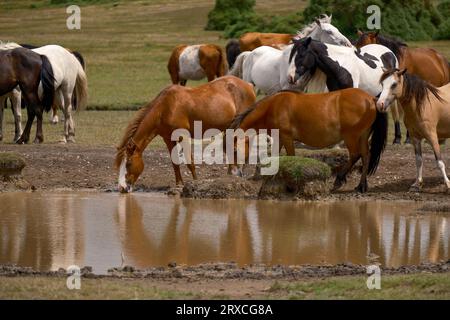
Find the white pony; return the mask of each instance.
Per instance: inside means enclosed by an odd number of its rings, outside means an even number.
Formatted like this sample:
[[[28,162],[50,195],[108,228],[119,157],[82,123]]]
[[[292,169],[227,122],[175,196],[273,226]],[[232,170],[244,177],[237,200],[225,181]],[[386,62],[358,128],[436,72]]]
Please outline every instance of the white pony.
[[[288,80],[289,60],[293,45],[288,45],[282,51],[266,46],[260,47],[251,52],[244,52],[239,55],[232,70],[229,74],[239,77],[245,81],[254,84],[256,88],[268,95],[287,89],[295,89],[295,86],[290,85]],[[348,47],[352,46],[350,41],[344,36],[331,23],[332,16],[323,15],[313,23],[304,28],[301,32],[298,33],[298,38],[312,37],[317,40],[327,43],[339,44]]]
[[[83,110],[87,104],[87,76],[82,66],[76,57],[66,49],[57,45],[49,45],[31,50],[48,58],[53,69],[55,93],[55,99],[54,103],[63,110],[64,116],[64,136],[61,142],[75,142],[75,128],[72,113],[73,106],[72,103],[72,97],[75,93],[77,104],[77,109]],[[16,102],[13,108],[15,115],[17,114],[16,123],[20,120],[21,109],[20,104]],[[20,45],[13,43],[0,45],[1,50],[7,50],[20,47]],[[17,91],[12,93],[13,97],[17,98]],[[0,107],[2,113],[4,103]],[[21,90],[18,87],[14,90]]]

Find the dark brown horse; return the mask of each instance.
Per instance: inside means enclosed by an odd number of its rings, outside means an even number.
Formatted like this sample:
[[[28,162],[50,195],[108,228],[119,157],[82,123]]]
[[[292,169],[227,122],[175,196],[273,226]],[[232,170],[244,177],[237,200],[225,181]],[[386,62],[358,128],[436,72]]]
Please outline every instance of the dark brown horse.
[[[17,142],[19,144],[28,143],[32,125],[35,117],[37,118],[37,129],[35,142],[43,142],[42,118],[44,110],[48,112],[52,106],[55,94],[53,69],[47,57],[36,53],[26,48],[17,48],[17,49],[2,51],[0,53],[0,96],[4,95],[10,92],[18,86],[20,87],[22,94],[27,106],[28,119],[23,133]],[[39,88],[41,84],[43,91],[42,100],[39,95]]]
[[[417,76],[436,87],[441,87],[449,83],[450,83],[450,65],[446,58],[435,50],[431,48],[411,48],[405,43],[399,40],[385,36],[380,35],[379,32],[370,32],[366,33],[358,31],[359,38],[356,43],[356,47],[359,48],[371,44],[379,44],[385,46],[393,51],[399,61],[399,69],[407,69],[409,74]],[[400,122],[396,122],[396,139],[394,143],[400,143],[401,139]]]
[[[244,111],[255,103],[256,98],[253,86],[233,76],[226,76],[196,88],[188,88],[177,85],[172,85],[161,92],[157,98],[141,109],[126,130],[125,134],[118,148],[116,159],[116,166],[120,169],[119,176],[119,191],[124,192],[129,192],[143,171],[144,165],[142,154],[150,142],[158,135],[162,137],[171,155],[178,141],[172,141],[172,135],[175,130],[182,129],[189,131],[190,137],[194,137],[194,121],[202,121],[202,134],[209,129],[225,130],[229,126],[236,114]],[[180,165],[173,162],[177,185],[183,184],[180,169]],[[187,163],[188,167],[196,180],[195,164]]]
[[[86,63],[85,59],[81,53],[77,51],[74,51],[70,49],[66,48],[67,50],[73,54],[80,63],[84,70],[86,71]],[[58,106],[54,103],[52,107],[51,122],[52,124],[56,124],[60,121],[57,114],[58,110]],[[29,49],[36,49],[40,47],[34,45],[28,44],[20,44],[20,46]],[[76,94],[74,94],[72,98],[72,102],[73,110],[77,110],[77,103]],[[26,104],[22,103],[22,108],[24,108]]]
[[[344,141],[349,152],[349,161],[338,174],[335,183],[335,189],[340,188],[345,182],[348,174],[359,159],[363,161],[363,171],[357,191],[364,193],[368,191],[367,176],[376,172],[381,155],[386,145],[387,133],[387,115],[376,111],[376,98],[359,89],[352,88],[323,94],[302,94],[294,92],[285,91],[261,100],[253,107],[244,113],[237,116],[233,122],[231,128],[246,131],[250,129],[258,130],[265,129],[271,134],[272,130],[279,130],[280,148],[285,147],[288,156],[295,156],[294,142],[297,141],[314,148],[324,148],[332,146]],[[248,157],[248,142],[245,155]],[[235,168],[232,172],[240,172]]]
[[[168,64],[168,70],[173,84],[180,84],[185,87],[187,80],[200,80],[206,77],[209,83],[217,77],[221,77],[227,74],[228,70],[228,65],[225,52],[220,46],[209,44],[203,45],[191,45],[193,46],[183,45],[177,46],[173,51]]]

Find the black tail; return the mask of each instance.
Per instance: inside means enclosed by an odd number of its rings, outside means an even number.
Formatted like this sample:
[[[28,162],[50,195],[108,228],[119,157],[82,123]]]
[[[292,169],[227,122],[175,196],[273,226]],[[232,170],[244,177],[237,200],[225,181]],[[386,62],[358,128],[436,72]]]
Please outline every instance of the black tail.
[[[84,57],[77,51],[73,51],[72,53],[77,59],[80,63],[83,68],[83,70],[86,70],[86,67]]]
[[[376,119],[372,126],[372,135],[370,149],[370,158],[368,174],[373,175],[377,170],[380,160],[382,154],[385,149],[387,141],[388,133],[388,117],[387,113],[381,113],[377,111]]]
[[[55,80],[53,70],[49,60],[45,55],[41,55],[42,64],[41,71],[41,82],[43,89],[43,94],[42,103],[45,111],[48,112],[51,110],[54,101],[55,93],[55,89],[54,84]]]

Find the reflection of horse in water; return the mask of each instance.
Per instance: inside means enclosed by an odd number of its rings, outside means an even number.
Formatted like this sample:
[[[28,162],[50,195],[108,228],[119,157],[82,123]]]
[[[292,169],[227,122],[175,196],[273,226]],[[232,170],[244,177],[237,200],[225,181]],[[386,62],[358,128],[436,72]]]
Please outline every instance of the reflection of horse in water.
[[[0,223],[0,264],[7,264],[12,263],[21,266],[31,267],[36,270],[55,270],[73,265],[83,266],[85,242],[84,220],[80,217],[83,209],[79,207],[79,199],[70,197],[61,196],[51,200],[38,194],[34,195],[25,194],[24,197],[29,199],[19,199],[13,194],[9,195],[5,194],[1,196]]]
[[[406,211],[401,208],[389,209],[378,203],[366,203],[362,202],[351,205],[347,203],[321,204],[300,204],[298,210],[299,214],[291,214],[295,209],[291,203],[272,203],[258,202],[256,208],[257,214],[257,223],[261,237],[259,243],[253,242],[256,246],[261,248],[262,256],[257,258],[265,263],[274,264],[317,264],[326,263],[335,264],[350,261],[354,263],[366,264],[371,262],[368,257],[375,254],[383,265],[396,266],[412,264],[417,264],[424,260],[432,262],[438,262],[440,257],[448,256],[450,243],[445,243],[437,238],[449,240],[448,236],[443,237],[446,222],[445,218],[436,216],[427,221],[420,219],[398,214]]]
[[[125,263],[134,265],[141,268],[152,266],[165,265],[172,261],[184,264],[196,264],[210,262],[236,261],[242,265],[253,261],[251,233],[249,227],[244,208],[240,202],[232,202],[210,201],[206,207],[204,202],[199,202],[183,199],[167,200],[167,205],[161,204],[157,208],[152,208],[151,212],[144,213],[139,200],[133,196],[119,197],[116,219],[125,257]]]

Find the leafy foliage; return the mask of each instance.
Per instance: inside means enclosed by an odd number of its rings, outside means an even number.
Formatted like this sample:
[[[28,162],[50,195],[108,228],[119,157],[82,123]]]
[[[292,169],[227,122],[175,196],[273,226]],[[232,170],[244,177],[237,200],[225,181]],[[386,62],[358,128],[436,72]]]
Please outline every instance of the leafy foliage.
[[[407,41],[415,40],[450,39],[450,0],[441,1],[436,8],[432,0],[310,0],[308,7],[302,12],[293,13],[286,16],[264,16],[254,12],[254,0],[237,1],[233,0],[216,0],[216,6],[209,16],[208,30],[223,30],[226,37],[237,37],[246,32],[252,31],[267,32],[292,33],[301,28],[302,24],[311,22],[314,18],[323,13],[333,14],[333,24],[349,37],[354,37],[358,29],[367,30],[367,8],[371,5],[378,5],[381,9],[382,33],[401,38]]]

